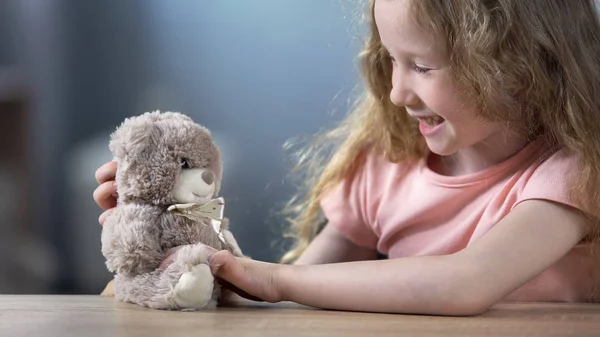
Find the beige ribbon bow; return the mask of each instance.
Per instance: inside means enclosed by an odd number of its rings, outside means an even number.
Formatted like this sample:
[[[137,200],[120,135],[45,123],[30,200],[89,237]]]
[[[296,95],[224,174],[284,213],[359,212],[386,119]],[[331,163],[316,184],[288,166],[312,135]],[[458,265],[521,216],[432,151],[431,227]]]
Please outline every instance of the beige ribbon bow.
[[[191,203],[183,204],[176,204],[169,206],[167,210],[176,215],[185,217],[194,221],[200,222],[206,218],[210,218],[212,226],[221,241],[225,243],[225,241],[221,229],[221,222],[223,221],[224,205],[224,200],[221,196],[220,198],[214,199],[204,204]]]

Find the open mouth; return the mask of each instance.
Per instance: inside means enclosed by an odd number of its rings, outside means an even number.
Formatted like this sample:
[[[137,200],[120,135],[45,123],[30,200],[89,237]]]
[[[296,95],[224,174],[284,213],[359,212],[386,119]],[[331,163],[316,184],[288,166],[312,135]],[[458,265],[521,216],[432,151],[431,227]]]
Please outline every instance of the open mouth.
[[[441,117],[436,115],[437,116],[422,117],[418,117],[419,125],[419,129],[422,135],[428,137],[432,136],[437,133],[443,129],[442,125],[445,123],[445,119]]]
[[[428,128],[434,127],[444,122],[445,120],[444,118],[437,116],[432,116],[434,117],[430,117],[418,118],[418,120],[422,123],[424,123]]]

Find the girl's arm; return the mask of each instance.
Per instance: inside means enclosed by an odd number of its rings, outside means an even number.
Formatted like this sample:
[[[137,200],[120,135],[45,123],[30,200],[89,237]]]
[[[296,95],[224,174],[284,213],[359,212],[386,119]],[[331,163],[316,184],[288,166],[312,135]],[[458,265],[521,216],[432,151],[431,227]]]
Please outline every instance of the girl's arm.
[[[466,249],[453,255],[416,257],[375,261],[368,261],[318,265],[282,265],[237,259],[227,252],[212,252],[209,261],[215,274],[245,292],[271,302],[290,300],[298,303],[321,308],[360,311],[452,315],[472,315],[484,312],[497,302],[542,272],[563,256],[586,235],[586,230],[583,219],[579,212],[568,207],[545,201],[532,200],[523,202],[484,236]]]
[[[355,261],[372,260],[377,257],[377,251],[375,250],[359,246],[355,244],[343,236],[331,225],[326,225],[321,232],[317,235],[304,252],[295,262],[296,265],[309,265],[320,264]]]

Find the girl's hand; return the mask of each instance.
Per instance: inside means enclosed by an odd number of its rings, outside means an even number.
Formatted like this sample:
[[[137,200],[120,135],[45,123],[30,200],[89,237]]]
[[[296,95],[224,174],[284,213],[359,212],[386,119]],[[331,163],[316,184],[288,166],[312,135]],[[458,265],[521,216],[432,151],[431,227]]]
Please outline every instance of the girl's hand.
[[[207,260],[214,276],[219,279],[220,283],[226,288],[245,298],[256,301],[278,302],[283,300],[283,296],[279,282],[279,274],[284,265],[273,264],[251,260],[247,258],[238,258],[234,256],[228,251],[224,250],[220,251],[205,245],[205,249],[207,256]],[[175,260],[177,252],[182,246],[170,249],[167,253],[168,257],[162,262],[159,268],[164,269]]]
[[[92,194],[95,201],[104,211],[99,218],[99,222],[102,226],[105,220],[117,203],[117,187],[115,182],[115,178],[117,169],[117,162],[111,161],[101,166],[95,173],[95,177],[99,185]]]

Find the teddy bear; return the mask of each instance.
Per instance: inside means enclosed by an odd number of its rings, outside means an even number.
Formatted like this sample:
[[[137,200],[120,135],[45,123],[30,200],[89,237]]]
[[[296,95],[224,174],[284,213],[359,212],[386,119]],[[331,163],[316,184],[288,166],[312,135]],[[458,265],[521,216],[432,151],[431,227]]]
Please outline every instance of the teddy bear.
[[[220,152],[207,128],[196,123],[190,117],[178,112],[153,111],[125,119],[110,136],[109,148],[117,164],[116,180],[118,197],[117,206],[107,218],[102,229],[101,248],[108,270],[114,274],[114,296],[118,300],[156,309],[177,310],[187,310],[214,309],[222,300],[223,289],[214,278],[208,265],[202,244],[221,250],[228,250],[235,256],[244,257],[229,227],[228,219],[223,218],[224,198],[217,198],[221,186],[223,166]],[[182,245],[173,262],[164,269],[158,268],[170,249]]]

